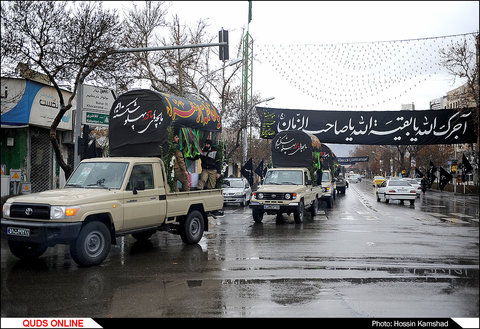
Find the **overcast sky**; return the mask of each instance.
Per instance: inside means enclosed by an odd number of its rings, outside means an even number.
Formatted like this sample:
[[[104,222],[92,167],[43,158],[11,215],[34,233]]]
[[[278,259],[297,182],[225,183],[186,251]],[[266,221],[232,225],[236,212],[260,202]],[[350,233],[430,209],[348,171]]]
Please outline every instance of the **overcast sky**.
[[[248,24],[248,1],[167,1],[169,17],[176,13],[184,23],[191,25],[199,19],[208,19],[211,33],[215,35],[222,28],[229,30],[230,48],[230,59],[236,58],[236,46],[240,40],[242,29],[248,29],[254,41],[253,90],[264,98],[275,97],[275,99],[261,105],[269,107],[320,110],[351,110],[355,101],[354,95],[343,97],[351,87],[343,84],[338,80],[328,82],[327,78],[340,78],[330,53],[324,48],[312,52],[308,51],[312,45],[338,45],[345,53],[354,53],[348,46],[355,43],[365,43],[365,49],[354,52],[369,57],[377,50],[381,56],[386,50],[372,42],[429,38],[475,32],[479,32],[479,1],[473,1],[335,1],[252,1],[252,21]],[[462,81],[453,82],[452,78],[441,71],[431,75],[426,71],[414,76],[409,80],[393,84],[387,92],[374,87],[365,103],[370,105],[358,110],[401,110],[401,104],[414,103],[417,110],[428,109],[430,100],[446,95],[447,91],[459,86]],[[395,53],[389,51],[383,63],[387,72],[397,70]],[[426,52],[439,52],[427,41],[412,44],[422,46]],[[314,76],[325,74],[330,75],[315,82],[310,74]],[[412,48],[403,43],[403,52],[413,52]],[[346,80],[353,80],[348,71],[344,71]],[[280,73],[279,68],[284,68],[288,65],[293,65],[287,70]],[[358,88],[372,88],[364,83]],[[122,7],[129,3],[120,1]],[[348,107],[340,106],[347,101]],[[333,95],[338,88],[339,95]],[[360,73],[370,74],[368,70]]]
[[[324,89],[315,87],[315,82],[305,79],[303,87],[297,88],[292,84],[292,80],[298,80],[298,76],[301,72],[298,64],[288,73],[281,75],[273,66],[278,65],[285,66],[288,62],[289,54],[283,53],[286,58],[281,61],[277,58],[281,50],[280,45],[292,45],[301,56],[306,54],[305,44],[335,44],[427,38],[476,32],[479,30],[479,1],[413,1],[409,2],[349,1],[253,1],[252,10],[252,20],[248,26],[248,1],[174,1],[166,3],[170,4],[169,14],[177,13],[182,20],[192,23],[201,18],[208,18],[212,34],[222,28],[229,30],[230,42],[230,58],[236,58],[235,47],[239,41],[242,28],[248,28],[254,40],[254,54],[258,60],[254,62],[253,73],[253,89],[265,98],[272,96],[276,99],[262,105],[281,108],[349,110],[340,107],[338,98],[331,102],[324,102],[322,96],[312,97],[313,89]],[[378,95],[388,100],[364,109],[368,110],[401,110],[401,104],[414,103],[417,110],[428,109],[430,100],[443,96],[450,90],[458,86],[460,82],[453,83],[450,77],[440,72],[430,78],[413,80],[408,84],[398,86],[398,91],[390,90],[388,97],[377,90]],[[324,53],[318,52],[307,60],[305,67],[310,73],[314,65],[319,66]],[[266,45],[274,45],[266,55],[259,52],[264,49]],[[364,50],[367,55],[375,46],[370,44],[368,49]],[[388,102],[389,95],[398,97],[392,101]]]

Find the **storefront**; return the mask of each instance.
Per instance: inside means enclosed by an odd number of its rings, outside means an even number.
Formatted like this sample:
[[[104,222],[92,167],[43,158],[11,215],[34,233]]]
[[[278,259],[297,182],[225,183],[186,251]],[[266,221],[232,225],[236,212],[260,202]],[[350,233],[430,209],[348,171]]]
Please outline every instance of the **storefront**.
[[[50,127],[60,108],[60,101],[55,88],[41,83],[19,78],[1,78],[1,159],[2,181],[2,195],[15,194],[19,193],[21,186],[28,186],[27,192],[37,192],[62,186],[65,180],[63,172],[56,162],[55,155],[50,140]],[[61,156],[73,165],[72,115],[75,105],[73,109],[66,112],[58,126],[57,135],[60,141]],[[20,173],[20,182],[16,184],[10,183],[12,170]],[[63,97],[67,100],[71,93],[63,90]]]

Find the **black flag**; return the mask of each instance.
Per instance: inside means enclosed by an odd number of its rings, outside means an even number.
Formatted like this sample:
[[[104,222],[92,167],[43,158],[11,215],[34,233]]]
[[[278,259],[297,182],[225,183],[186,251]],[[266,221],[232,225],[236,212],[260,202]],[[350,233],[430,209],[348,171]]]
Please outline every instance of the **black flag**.
[[[462,164],[464,169],[463,171],[465,175],[473,170],[473,168],[467,159],[464,153],[462,159]]]
[[[258,165],[254,172],[259,176],[262,178],[263,178],[263,159]]]
[[[241,172],[243,176],[247,179],[250,185],[253,185],[253,169],[252,158],[250,158],[244,165],[241,169]]]
[[[424,176],[424,174],[417,168],[415,168],[415,177],[418,178],[423,178]]]
[[[444,167],[440,167],[440,189],[442,192],[446,184],[454,177],[444,169],[442,168]]]
[[[430,188],[433,183],[435,179],[435,171],[436,173],[437,169],[431,160],[430,161],[430,167],[427,171],[427,177],[429,184]]]

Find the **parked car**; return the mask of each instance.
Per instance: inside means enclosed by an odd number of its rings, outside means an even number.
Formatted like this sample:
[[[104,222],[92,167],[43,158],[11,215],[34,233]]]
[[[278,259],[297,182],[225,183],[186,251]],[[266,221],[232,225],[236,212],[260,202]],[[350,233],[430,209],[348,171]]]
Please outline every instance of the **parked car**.
[[[404,180],[387,180],[382,183],[376,192],[377,200],[379,203],[382,197],[387,204],[391,200],[399,200],[402,205],[405,200],[409,200],[411,205],[415,205],[414,204],[416,197],[416,189],[411,184]]]
[[[351,175],[348,180],[349,182],[356,183],[361,182],[361,176],[359,175]]]
[[[422,191],[421,184],[420,182],[413,178],[403,178],[403,180],[407,181],[409,183],[415,188],[416,192],[417,199],[418,198],[419,198]]]
[[[251,195],[252,191],[249,183],[246,178],[225,178],[222,185],[223,191],[224,203],[240,203],[241,206],[245,206],[251,199]]]
[[[373,185],[375,186],[379,186],[384,182],[387,180],[382,176],[375,176],[373,180]]]

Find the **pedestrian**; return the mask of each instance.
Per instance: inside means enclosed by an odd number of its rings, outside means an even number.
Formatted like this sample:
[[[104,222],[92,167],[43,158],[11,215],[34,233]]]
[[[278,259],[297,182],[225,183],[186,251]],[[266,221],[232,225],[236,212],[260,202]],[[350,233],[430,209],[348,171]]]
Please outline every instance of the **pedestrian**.
[[[220,176],[221,171],[218,151],[214,148],[210,139],[207,139],[204,144],[204,148],[202,149],[202,153],[194,158],[195,159],[201,158],[201,163],[202,171],[199,178],[197,188],[198,190],[202,190],[207,183],[207,189],[214,189],[216,186],[216,181]]]
[[[179,135],[175,134],[173,138],[173,143],[175,150],[175,159],[174,168],[177,179],[181,182],[182,186],[182,191],[190,191],[190,188],[188,180],[188,176],[189,174],[187,170],[183,153],[180,149],[179,142]],[[177,192],[179,191],[178,184],[176,183],[175,188]]]
[[[427,188],[427,180],[424,176],[421,181],[421,189],[423,193],[424,196]]]

